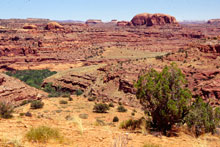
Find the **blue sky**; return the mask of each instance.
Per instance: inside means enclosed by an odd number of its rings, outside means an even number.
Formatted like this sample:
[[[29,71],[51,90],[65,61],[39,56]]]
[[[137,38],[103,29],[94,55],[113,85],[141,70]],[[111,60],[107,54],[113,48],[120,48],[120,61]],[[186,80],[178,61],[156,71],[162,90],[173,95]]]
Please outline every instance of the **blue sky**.
[[[55,20],[80,20],[84,21],[88,19],[101,19],[104,21],[109,21],[113,19],[124,20],[131,20],[134,15],[140,13],[144,12],[153,13],[162,13],[169,14],[175,16],[179,20],[206,20],[214,18],[220,18],[220,0],[0,0],[0,19],[15,18],[47,18]]]

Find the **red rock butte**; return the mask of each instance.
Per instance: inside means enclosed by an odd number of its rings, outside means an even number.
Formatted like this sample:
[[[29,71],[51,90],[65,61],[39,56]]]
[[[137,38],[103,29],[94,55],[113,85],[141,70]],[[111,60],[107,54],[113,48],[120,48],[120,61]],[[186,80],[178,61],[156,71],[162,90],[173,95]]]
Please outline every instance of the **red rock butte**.
[[[178,24],[178,23],[175,17],[165,14],[161,14],[157,13],[155,14],[145,13],[141,13],[143,14],[139,14],[133,17],[133,19],[131,21],[134,26],[146,25],[147,26],[159,25],[172,24]]]

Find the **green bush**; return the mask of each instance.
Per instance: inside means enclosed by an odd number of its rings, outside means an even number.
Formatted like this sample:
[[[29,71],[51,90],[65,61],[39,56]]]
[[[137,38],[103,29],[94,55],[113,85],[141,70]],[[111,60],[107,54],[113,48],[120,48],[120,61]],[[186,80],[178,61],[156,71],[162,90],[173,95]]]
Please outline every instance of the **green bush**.
[[[166,131],[171,129],[173,125],[177,123],[181,123],[189,110],[190,102],[192,96],[190,91],[186,87],[186,81],[184,76],[181,71],[176,64],[172,63],[170,67],[166,66],[164,68],[161,72],[157,72],[156,70],[152,69],[145,74],[140,76],[135,86],[137,89],[136,95],[147,112],[152,118],[152,127],[166,134]]]
[[[32,128],[27,132],[26,137],[29,140],[27,141],[42,142],[46,142],[51,139],[60,140],[62,138],[58,129],[51,128],[46,126],[40,126],[36,128]]]
[[[127,112],[127,110],[123,105],[119,105],[121,106],[118,106],[117,111],[120,112]]]
[[[109,107],[114,107],[114,105],[111,101],[111,103],[109,103]]]
[[[45,70],[21,70],[9,72],[6,72],[7,75],[12,76],[19,79],[29,85],[36,88],[40,89],[44,79],[57,73],[54,71],[50,71],[47,69],[43,69]]]
[[[67,104],[68,102],[64,100],[60,100],[59,103],[62,104]]]
[[[45,104],[41,101],[39,100],[35,100],[31,102],[31,109],[39,109],[43,107],[44,105]]]
[[[21,106],[31,103],[33,100],[26,100],[22,101],[23,102],[19,105]]]
[[[7,119],[12,118],[12,114],[14,110],[14,107],[9,103],[3,101],[1,102],[0,103],[0,117],[3,118]]]
[[[99,103],[100,104],[95,104],[94,108],[93,109],[94,112],[99,113],[106,113],[107,111],[108,109],[109,111],[109,106],[107,104]]]
[[[216,108],[214,112],[213,109],[208,103],[205,103],[199,96],[192,105],[190,110],[188,114],[185,118],[185,121],[189,129],[191,129],[195,134],[197,137],[202,134],[212,132],[210,133],[215,133],[217,125],[219,124],[220,118],[220,108]]]
[[[118,122],[119,120],[119,119],[116,115],[113,119],[113,122]]]
[[[80,89],[76,90],[75,94],[78,96],[82,95],[83,93],[84,92]]]

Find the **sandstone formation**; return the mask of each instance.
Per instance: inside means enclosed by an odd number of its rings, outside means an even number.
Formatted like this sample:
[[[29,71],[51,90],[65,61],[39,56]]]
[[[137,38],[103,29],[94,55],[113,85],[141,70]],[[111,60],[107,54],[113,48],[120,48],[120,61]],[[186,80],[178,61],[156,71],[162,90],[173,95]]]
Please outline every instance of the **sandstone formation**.
[[[207,23],[210,24],[220,24],[220,19],[211,19],[210,21],[209,19]]]
[[[32,24],[25,24],[23,27],[23,29],[37,29],[37,26]]]
[[[157,14],[141,13],[143,14],[139,14],[133,17],[133,19],[131,21],[134,26],[139,26],[144,25],[149,26],[158,25],[173,24],[177,24],[176,18],[172,16],[164,14]]]
[[[47,30],[58,29],[63,28],[63,26],[56,22],[51,22],[47,24],[45,28]]]
[[[86,21],[87,26],[88,25],[92,25],[99,24],[103,23],[102,20],[90,19]]]
[[[0,29],[5,29],[5,27],[1,26],[0,25]]]
[[[117,26],[128,26],[130,22],[126,21],[118,21],[117,24]]]
[[[0,101],[6,100],[7,101],[18,103],[19,103],[23,100],[30,99],[40,99],[44,97],[45,97],[46,94],[43,92],[27,85],[19,80],[12,77],[10,77],[2,73],[0,73]]]

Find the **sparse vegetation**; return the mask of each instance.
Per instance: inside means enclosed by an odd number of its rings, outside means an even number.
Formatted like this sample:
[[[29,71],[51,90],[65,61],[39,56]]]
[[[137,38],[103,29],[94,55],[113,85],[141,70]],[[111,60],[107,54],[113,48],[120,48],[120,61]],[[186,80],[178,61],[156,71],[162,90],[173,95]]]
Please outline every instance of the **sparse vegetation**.
[[[26,100],[22,101],[23,102],[19,105],[21,106],[31,103],[33,100]]]
[[[141,129],[141,123],[142,125],[143,121],[147,121],[145,119],[141,118],[142,119],[135,120],[131,119],[121,122],[119,128],[122,129],[129,129],[130,130]]]
[[[75,94],[78,96],[82,95],[83,93],[84,92],[80,89],[76,90]]]
[[[48,97],[70,97],[70,92],[66,91],[63,91],[61,86],[55,86],[57,87],[53,86],[53,83],[48,83],[44,85],[43,90],[48,93],[49,93]]]
[[[27,141],[42,142],[46,142],[51,139],[53,139],[57,141],[59,140],[59,142],[62,138],[60,133],[58,129],[47,127],[49,126],[40,126],[36,128],[32,128],[27,132],[26,137],[29,140]]]
[[[148,143],[143,146],[144,147],[161,147],[159,145],[150,143]]]
[[[42,101],[38,100],[35,100],[31,102],[31,109],[38,109],[43,108],[44,104]]]
[[[111,101],[111,103],[109,103],[109,107],[114,107],[114,105]]]
[[[68,102],[64,100],[60,100],[59,103],[62,104],[68,104]]]
[[[93,109],[94,112],[99,113],[105,113],[109,110],[109,106],[107,104],[99,103],[100,104],[95,104],[94,108]]]
[[[7,119],[12,118],[12,114],[14,110],[14,108],[10,103],[3,101],[1,101],[0,104],[0,118],[4,118]]]
[[[185,120],[187,125],[193,132],[197,137],[201,135],[201,134],[208,133],[210,132],[214,134],[216,130],[217,125],[219,125],[220,117],[220,108],[216,108],[214,112],[213,109],[208,103],[203,102],[203,101],[199,96],[192,105],[188,115],[186,116]]]
[[[118,112],[127,112],[127,110],[123,105],[119,105],[117,109]]]

